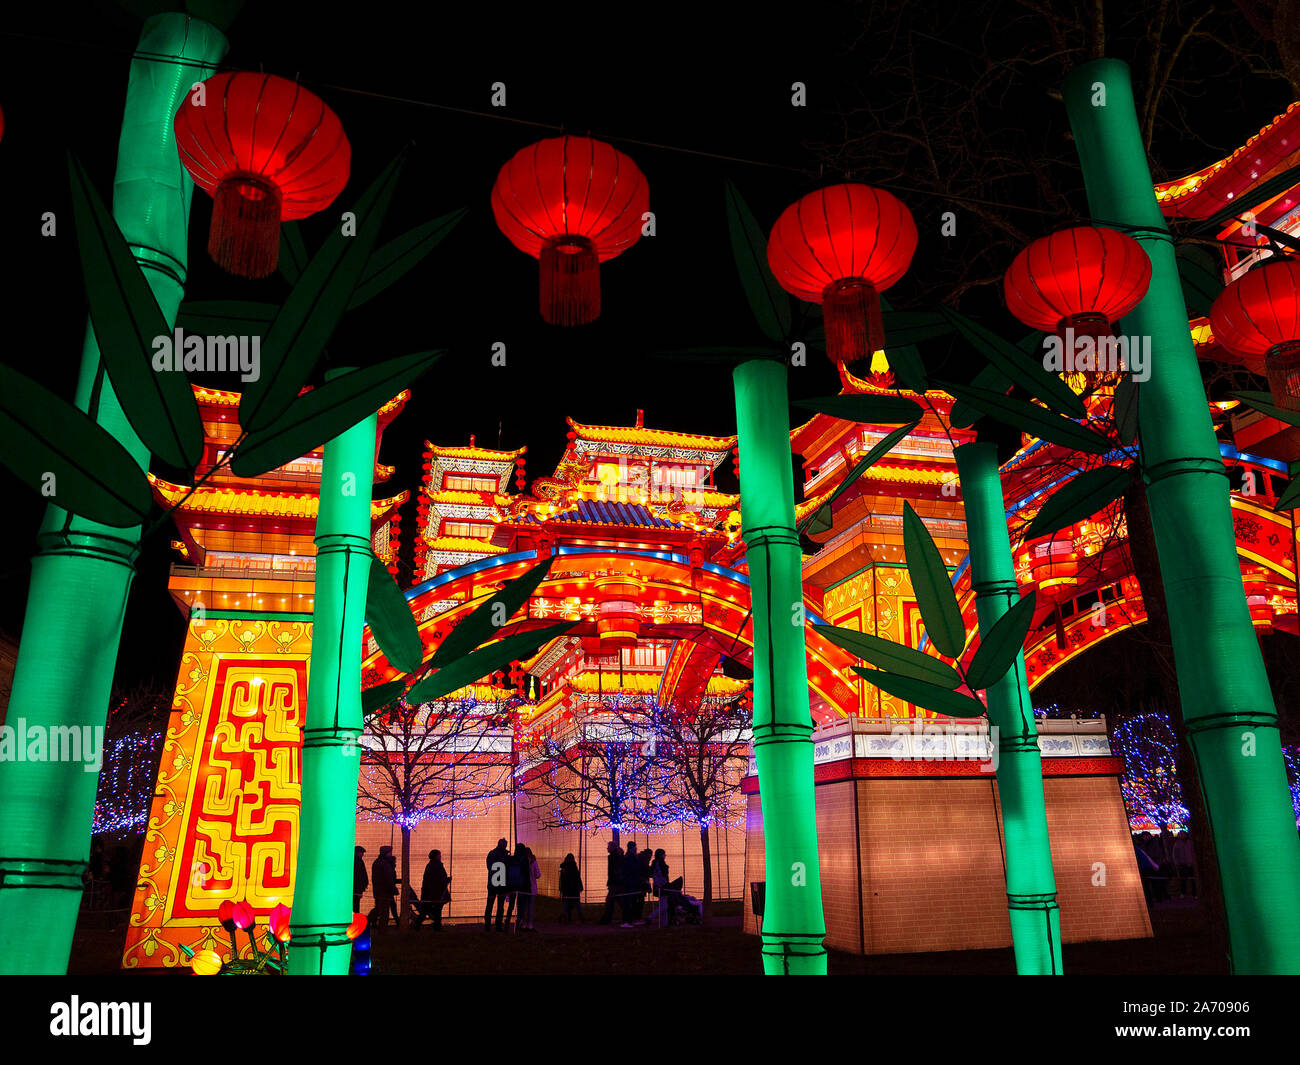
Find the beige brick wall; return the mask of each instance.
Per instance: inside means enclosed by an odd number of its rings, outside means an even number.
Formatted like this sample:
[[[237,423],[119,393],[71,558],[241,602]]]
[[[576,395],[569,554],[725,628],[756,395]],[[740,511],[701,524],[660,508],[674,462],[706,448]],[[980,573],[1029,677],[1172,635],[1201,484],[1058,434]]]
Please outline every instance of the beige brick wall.
[[[534,851],[542,871],[539,892],[545,896],[558,897],[558,869],[566,853],[573,852],[579,864],[584,884],[583,904],[603,904],[606,893],[607,843],[613,837],[609,829],[591,830],[539,828],[535,814],[520,800],[516,813],[519,837]],[[672,879],[683,875],[685,892],[699,898],[703,892],[703,866],[701,841],[697,826],[670,826],[661,829],[620,833],[620,843],[635,840],[638,850],[664,848]],[[738,898],[742,890],[745,847],[743,825],[728,829],[715,826],[710,831],[710,861],[713,871],[713,893],[715,899]]]
[[[820,861],[828,947],[871,954],[1007,947],[1010,943],[999,814],[993,780],[881,779],[837,782],[816,788]],[[1064,942],[1149,937],[1151,930],[1117,780],[1113,777],[1048,777],[1044,787]],[[745,883],[765,880],[761,808],[758,795],[748,797]],[[855,860],[853,811],[856,804],[861,845],[856,855],[865,921],[860,921]],[[746,889],[743,928],[750,934],[758,932]],[[1104,865],[1104,884],[1093,866]]]
[[[999,828],[992,801],[992,782],[983,780],[904,780],[860,780],[859,796],[867,954],[1002,947],[1010,944]]]
[[[443,910],[444,917],[481,917],[486,898],[486,855],[502,836],[513,842],[510,803],[503,801],[482,809],[477,816],[460,817],[456,820],[425,821],[411,832],[411,880],[414,890],[418,893],[429,850],[440,849],[443,862],[452,878],[452,903]],[[401,832],[395,825],[380,822],[358,821],[356,828],[356,844],[366,848],[367,874],[382,845],[392,844],[401,875]],[[363,901],[363,913],[375,905],[369,888]]]
[[[1150,937],[1152,932],[1118,781],[1116,777],[1058,777],[1043,780],[1055,876],[1061,908],[1062,938],[1066,942]]]

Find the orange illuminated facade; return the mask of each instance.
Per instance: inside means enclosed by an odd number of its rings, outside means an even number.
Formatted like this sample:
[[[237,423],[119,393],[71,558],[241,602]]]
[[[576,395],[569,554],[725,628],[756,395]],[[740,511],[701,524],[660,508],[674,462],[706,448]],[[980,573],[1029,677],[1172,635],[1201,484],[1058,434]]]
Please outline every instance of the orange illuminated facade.
[[[173,545],[182,560],[172,567],[168,590],[189,621],[132,906],[123,958],[124,968],[187,965],[181,946],[207,950],[227,940],[216,918],[220,902],[246,900],[263,919],[277,903],[292,904],[301,777],[299,757],[311,643],[315,550],[313,541],[322,457],[321,449],[257,478],[235,478],[221,462],[237,435],[238,394],[194,387],[204,426],[205,446],[194,490],[151,476],[156,498],[171,511],[179,533]],[[395,564],[399,524],[395,510],[408,498],[405,492],[372,502],[373,548],[380,559]],[[379,432],[401,411],[409,394],[403,393],[380,409]],[[379,484],[394,471],[377,463],[374,478]]]

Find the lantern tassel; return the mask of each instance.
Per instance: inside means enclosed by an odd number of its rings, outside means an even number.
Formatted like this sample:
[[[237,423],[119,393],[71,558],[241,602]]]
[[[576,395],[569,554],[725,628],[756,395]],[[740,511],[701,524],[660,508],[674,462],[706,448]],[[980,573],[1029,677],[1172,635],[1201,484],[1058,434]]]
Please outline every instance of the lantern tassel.
[[[875,352],[884,350],[884,333],[879,297],[875,288],[861,277],[840,279],[827,286],[823,293],[823,307],[828,358],[838,365],[872,358]]]
[[[600,312],[599,262],[594,243],[589,238],[563,235],[546,240],[539,257],[541,315],[548,324],[567,326],[587,324],[595,320]]]
[[[1266,353],[1265,366],[1273,401],[1278,408],[1288,411],[1300,411],[1300,341],[1291,341],[1275,345]]]
[[[237,174],[227,178],[218,185],[215,195],[208,249],[211,257],[222,269],[237,276],[253,279],[269,276],[277,268],[281,222],[281,196],[275,185],[255,175]]]

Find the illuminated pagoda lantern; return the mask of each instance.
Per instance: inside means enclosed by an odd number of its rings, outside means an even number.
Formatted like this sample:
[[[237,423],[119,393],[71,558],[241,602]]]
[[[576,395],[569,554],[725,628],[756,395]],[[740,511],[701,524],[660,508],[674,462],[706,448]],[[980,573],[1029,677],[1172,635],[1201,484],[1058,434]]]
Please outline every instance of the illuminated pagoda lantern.
[[[529,482],[523,471],[524,452],[428,444],[425,499],[417,535],[421,581],[407,594],[430,649],[482,598],[545,557],[553,557],[550,574],[528,602],[528,624],[539,626],[575,619],[580,625],[519,666],[525,698],[510,692],[521,759],[539,736],[574,743],[582,728],[607,727],[622,713],[648,700],[689,708],[743,698],[749,681],[723,673],[723,659],[729,652],[745,658],[735,633],[747,630],[747,588],[732,566],[740,553],[737,495],[719,490],[714,475],[735,448],[735,437],[714,437],[646,427],[640,411],[632,426],[590,426],[569,418],[566,449],[553,471]],[[529,800],[527,775],[516,779],[514,829],[544,863],[573,850],[581,862],[602,860],[609,827],[591,824],[579,833],[540,822]],[[454,823],[454,832],[436,823],[417,825],[413,847],[470,848],[477,862],[505,831],[497,808]],[[737,825],[714,825],[711,848],[715,882],[721,894],[739,894],[743,860],[743,829]],[[650,836],[698,886],[701,874],[698,831],[659,825]],[[367,684],[390,679],[391,669],[377,651],[366,660]],[[486,677],[471,696],[480,701],[500,701],[503,693]],[[602,901],[604,888],[592,877],[588,898]]]
[[[276,905],[291,901],[298,826],[301,736],[311,644],[315,555],[314,541],[323,451],[319,449],[255,478],[236,478],[225,465],[194,489],[150,475],[156,499],[172,512],[179,536],[171,544],[179,555],[168,580],[169,593],[188,621],[124,954],[124,967],[185,965],[181,944],[200,949],[222,901],[247,901],[263,922]],[[204,452],[195,477],[210,474],[238,436],[238,393],[193,386],[204,429]],[[397,510],[410,496],[401,492],[371,501],[372,549],[383,562],[396,564],[399,524]],[[410,396],[405,391],[379,409],[379,434],[397,416]],[[395,471],[376,456],[375,482],[380,485]]]
[[[1004,947],[1009,945],[1000,817],[991,764],[960,755],[962,743],[986,751],[986,720],[956,722],[917,708],[874,687],[850,668],[857,661],[822,653],[821,637],[810,635],[808,664],[815,728],[813,735],[822,886],[830,948],[865,954]],[[975,631],[964,512],[953,450],[944,430],[953,400],[944,392],[930,392],[929,409],[915,429],[833,500],[829,527],[807,533],[822,548],[804,559],[805,609],[828,622],[931,653],[903,555],[902,518],[904,500],[922,517],[953,577],[969,633]],[[1110,751],[1104,721],[1039,723],[1047,807],[1059,853],[1088,853],[1090,862],[1055,860],[1065,941],[1149,936],[1151,932],[1119,784],[1122,763]],[[823,508],[852,465],[896,426],[852,423],[818,413],[791,432],[792,450],[803,457],[804,500],[795,510],[800,521]],[[765,880],[762,819],[756,775],[743,782],[748,801],[746,882]],[[893,393],[840,367],[844,393]],[[1105,860],[1113,874],[1105,899],[1091,885],[1091,860]],[[752,934],[759,927],[747,894],[743,928]],[[951,892],[953,868],[963,869],[961,893]],[[957,445],[974,438],[970,430],[952,430]]]
[[[511,478],[525,460],[527,448],[505,451],[478,447],[472,434],[468,446],[437,446],[425,441],[423,482],[417,504],[418,524],[415,540],[416,571],[417,581],[427,580],[453,568],[503,552],[503,548],[492,543],[500,510],[496,499],[509,494]]]

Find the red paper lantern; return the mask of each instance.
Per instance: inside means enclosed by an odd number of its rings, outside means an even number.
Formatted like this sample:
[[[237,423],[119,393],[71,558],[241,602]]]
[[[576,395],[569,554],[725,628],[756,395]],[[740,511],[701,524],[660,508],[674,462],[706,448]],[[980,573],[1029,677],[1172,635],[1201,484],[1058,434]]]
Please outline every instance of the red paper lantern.
[[[917,231],[910,212],[902,202],[888,192],[861,184],[840,184],[810,193],[786,209],[772,228],[767,251],[768,263],[776,279],[785,290],[801,299],[823,304],[828,356],[836,365],[867,358],[885,346],[878,295],[904,276],[917,246]]]
[[[277,267],[281,222],[304,218],[330,205],[347,183],[350,172],[350,146],[338,118],[319,97],[291,81],[271,75],[242,72],[215,76],[202,83],[202,104],[195,103],[196,91],[191,91],[175,116],[174,124],[180,158],[196,184],[215,198],[208,247],[210,256],[227,272],[252,279],[270,275]]]
[[[600,648],[606,653],[636,646],[640,635],[641,618],[638,600],[644,589],[643,582],[634,576],[614,574],[597,578],[594,583],[599,599],[597,605],[597,630]]]
[[[1210,321],[1214,339],[1233,354],[1247,358],[1263,356],[1273,398],[1278,407],[1289,410],[1300,410],[1300,263],[1292,259],[1270,259],[1263,265],[1251,270],[1236,280],[1221,293],[1211,308]]]
[[[577,325],[594,321],[600,313],[599,264],[616,256],[638,241],[649,205],[647,180],[630,158],[602,141],[581,137],[564,136],[540,141],[517,152],[502,168],[492,189],[491,204],[499,228],[516,247],[539,260],[541,315],[548,324]]]
[[[1032,242],[1016,256],[1004,276],[1004,294],[1008,311],[1030,328],[1063,334],[1070,327],[1076,336],[1110,337],[1114,322],[1131,312],[1145,296],[1151,277],[1151,262],[1136,240],[1113,229],[1084,226],[1063,230]]]

